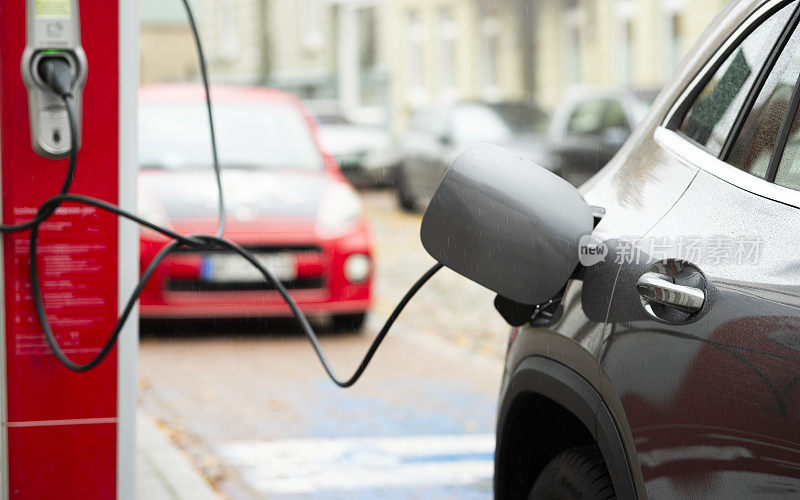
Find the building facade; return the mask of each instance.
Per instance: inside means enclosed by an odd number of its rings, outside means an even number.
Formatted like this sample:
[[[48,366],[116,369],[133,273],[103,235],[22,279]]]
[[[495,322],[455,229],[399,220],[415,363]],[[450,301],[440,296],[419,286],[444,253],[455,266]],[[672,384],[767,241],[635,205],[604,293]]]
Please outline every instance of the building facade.
[[[265,85],[286,89],[305,99],[335,101],[344,113],[363,122],[384,123],[395,132],[402,132],[414,110],[437,103],[465,100],[536,100],[546,109],[553,109],[570,86],[621,85],[648,90],[662,85],[726,0],[427,0],[193,0],[213,82]],[[161,81],[196,77],[196,60],[184,16],[156,0],[143,0],[142,47],[142,81]],[[160,57],[146,58],[151,51]]]
[[[194,9],[208,64],[211,79],[216,83],[255,85],[263,84],[269,68],[269,47],[267,42],[268,24],[269,18],[267,12],[269,0],[191,0]]]
[[[162,2],[162,0],[141,0],[139,9],[140,17],[140,82],[145,83],[183,81],[195,79],[198,73],[198,65],[194,42],[183,7],[179,2]]]
[[[658,88],[667,81],[683,57],[727,0],[705,0],[701,2],[689,0],[536,0],[535,20],[537,72],[536,70],[536,99],[547,108],[558,102],[567,88],[574,85],[622,85],[640,89]]]
[[[391,103],[395,130],[403,130],[412,111],[430,104],[463,100],[485,100],[494,101],[518,99],[524,96],[523,69],[519,39],[520,33],[513,15],[504,1],[448,0],[392,0],[386,5],[391,21],[388,35],[391,42],[389,64],[392,77]]]
[[[335,100],[344,113],[358,121],[384,124],[399,133],[414,110],[434,103],[462,100],[494,100],[517,99],[525,96],[523,67],[518,28],[507,4],[516,0],[194,0],[198,3],[201,32],[208,48],[212,77],[216,82],[257,83],[285,89],[304,99],[317,100]]]

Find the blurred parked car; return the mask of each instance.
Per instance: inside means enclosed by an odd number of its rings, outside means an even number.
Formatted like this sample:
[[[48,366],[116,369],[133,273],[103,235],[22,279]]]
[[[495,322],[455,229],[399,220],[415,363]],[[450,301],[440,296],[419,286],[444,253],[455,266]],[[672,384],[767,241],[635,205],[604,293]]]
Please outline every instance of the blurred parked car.
[[[581,185],[598,171],[613,157],[630,135],[632,131],[644,117],[657,94],[658,90],[634,91],[622,88],[584,88],[570,91],[555,111],[548,131],[548,144],[553,171],[557,172],[575,186]]]
[[[413,115],[410,127],[400,143],[401,161],[397,168],[395,182],[399,205],[406,210],[418,210],[427,205],[445,172],[457,155],[471,145],[484,142],[503,146],[545,167],[552,164],[542,136],[546,129],[547,117],[543,111],[531,104],[520,102],[509,102],[494,104],[466,102],[452,105],[427,108]]]
[[[312,117],[297,99],[283,92],[259,88],[219,87],[213,89],[214,114],[225,199],[228,211],[226,237],[252,250],[290,291],[302,310],[309,315],[332,317],[335,327],[359,328],[369,307],[372,274],[371,241],[358,195],[343,178],[333,157],[321,153]],[[203,92],[198,86],[152,86],[140,90],[139,135],[139,213],[146,218],[184,234],[214,234],[217,223],[217,193],[213,175]],[[202,252],[184,248],[167,258],[147,285],[140,299],[142,318],[194,318],[290,316],[290,310],[271,285],[253,267],[237,255],[224,251]],[[145,228],[141,233],[141,265],[144,269],[168,240]]]
[[[548,133],[548,144],[553,165],[552,169],[574,185],[579,186],[600,170],[619,150],[645,115],[657,94],[658,90],[635,91],[622,88],[584,88],[570,91],[553,114]]]
[[[320,140],[324,150],[334,156],[344,176],[358,187],[383,186],[391,184],[393,171],[398,159],[392,135],[383,127],[372,125],[356,124],[345,116],[334,103],[322,101],[307,102],[318,123]]]

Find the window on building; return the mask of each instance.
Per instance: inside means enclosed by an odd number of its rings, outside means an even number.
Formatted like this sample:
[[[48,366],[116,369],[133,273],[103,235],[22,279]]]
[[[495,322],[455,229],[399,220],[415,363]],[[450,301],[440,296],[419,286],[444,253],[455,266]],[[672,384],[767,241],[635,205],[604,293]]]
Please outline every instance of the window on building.
[[[302,38],[302,43],[306,50],[316,51],[322,48],[324,44],[324,38],[320,18],[320,0],[301,0],[301,8],[299,11],[298,20],[300,24],[300,34]]]
[[[493,16],[485,18],[481,24],[481,75],[484,93],[484,97],[490,99],[496,98],[499,91],[499,43],[500,31],[499,22],[497,18]]]
[[[568,29],[568,43],[569,47],[568,51],[569,71],[569,81],[573,83],[580,83],[581,79],[581,69],[582,63],[580,41],[580,31],[578,27],[572,27]]]
[[[616,11],[618,30],[618,59],[619,63],[618,72],[618,82],[630,85],[633,82],[635,45],[634,44],[634,19],[636,11],[636,7],[634,3],[629,0],[618,0],[616,7]]]
[[[413,11],[408,14],[406,36],[406,41],[408,92],[417,93],[422,90],[424,85],[423,78],[423,55],[424,29],[418,12]]]
[[[378,21],[375,6],[366,6],[358,10],[359,60],[360,100],[361,105],[382,105],[385,87],[385,82],[378,63]]]
[[[455,98],[456,80],[456,42],[457,30],[452,7],[446,6],[439,9],[439,70],[440,86],[445,96]]]
[[[753,31],[726,59],[705,86],[682,120],[679,130],[686,136],[716,155],[720,153],[746,97],[753,84],[761,66],[767,57],[795,5],[794,3],[783,8],[776,14],[771,16]]]
[[[238,31],[236,19],[236,4],[235,0],[219,0],[216,4],[217,8],[218,30],[218,44],[220,55],[227,58],[235,56],[239,49]]]
[[[665,62],[664,69],[662,76],[667,79],[677,67],[684,54],[685,46],[685,37],[684,14],[686,7],[686,0],[662,0],[661,12],[664,20],[663,29],[663,41]]]
[[[568,83],[576,84],[581,82],[581,69],[582,65],[581,50],[581,21],[582,17],[578,2],[575,2],[570,9],[565,12],[565,24],[566,28],[565,39],[565,60],[567,72],[567,79]]]
[[[683,23],[682,16],[678,13],[672,13],[669,17],[669,42],[668,46],[670,51],[669,57],[669,61],[671,65],[671,69],[675,70],[683,56],[684,37],[683,32]]]
[[[633,23],[630,19],[624,22],[624,30],[623,30],[625,41],[624,63],[623,74],[624,82],[627,84],[633,84],[634,60],[634,28]]]

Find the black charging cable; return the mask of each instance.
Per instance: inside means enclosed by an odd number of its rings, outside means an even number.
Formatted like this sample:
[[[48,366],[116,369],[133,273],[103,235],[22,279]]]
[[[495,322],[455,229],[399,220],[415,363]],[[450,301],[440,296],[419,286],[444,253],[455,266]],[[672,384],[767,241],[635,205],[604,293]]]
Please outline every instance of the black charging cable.
[[[203,86],[210,134],[210,140],[212,156],[212,163],[214,171],[218,194],[218,225],[216,236],[222,237],[224,233],[226,225],[227,213],[221,179],[221,175],[217,147],[215,129],[212,110],[212,103],[210,95],[210,88],[205,56],[199,34],[191,8],[187,0],[182,0],[192,34],[195,44]]]
[[[204,55],[190,6],[186,0],[182,0],[195,38],[205,93],[209,120],[215,173],[218,191],[220,221],[216,236],[204,235],[185,236],[150,222],[113,204],[87,196],[62,193],[47,200],[40,206],[31,225],[29,263],[34,305],[47,342],[54,355],[68,369],[80,372],[89,370],[100,364],[111,351],[119,335],[147,282],[160,264],[170,253],[182,247],[188,247],[199,250],[223,249],[236,253],[253,265],[279,293],[299,323],[302,330],[309,340],[326,373],[335,384],[343,388],[350,387],[360,378],[403,309],[423,285],[444,266],[438,263],[431,267],[405,294],[386,321],[353,374],[347,379],[339,378],[331,366],[309,321],[281,282],[249,251],[237,244],[223,239],[225,211],[220,169],[217,157],[210,94]],[[39,278],[37,252],[40,223],[54,213],[64,201],[92,206],[101,210],[112,213],[158,232],[173,240],[160,250],[142,274],[105,344],[93,359],[83,364],[75,363],[62,350],[48,320]],[[77,154],[76,126],[75,119],[70,119],[70,126],[73,140],[71,158]],[[74,116],[71,99],[65,99],[69,115]],[[60,85],[61,79],[53,76],[54,86]]]
[[[444,266],[438,263],[431,267],[404,295],[382,327],[355,372],[347,380],[338,377],[325,356],[317,336],[304,313],[300,309],[283,284],[249,251],[237,244],[215,236],[205,235],[184,236],[150,222],[115,205],[90,197],[71,194],[65,194],[48,199],[39,208],[40,212],[52,211],[63,202],[71,202],[92,206],[128,219],[173,239],[153,259],[143,273],[136,287],[130,296],[112,332],[100,352],[90,361],[84,364],[78,364],[69,359],[60,347],[48,320],[40,285],[37,258],[39,224],[32,230],[30,240],[30,274],[34,305],[47,342],[53,353],[62,364],[73,371],[87,371],[97,366],[110,352],[145,285],[161,262],[172,252],[183,246],[204,250],[219,248],[228,250],[240,255],[258,270],[266,280],[274,286],[287,304],[310,342],[327,374],[334,383],[343,388],[350,387],[360,378],[403,309],[424,284]]]
[[[72,90],[75,77],[73,69],[64,58],[55,56],[46,56],[41,59],[35,69],[45,85],[62,99],[65,105],[70,129],[70,144],[69,161],[66,174],[59,194],[64,194],[68,192],[72,184],[76,168],[78,147],[75,131],[78,129],[76,116],[73,105],[74,101]],[[50,216],[58,206],[52,206],[49,212],[38,211],[36,216],[28,222],[11,225],[0,224],[0,233],[7,233],[18,232],[34,228]]]

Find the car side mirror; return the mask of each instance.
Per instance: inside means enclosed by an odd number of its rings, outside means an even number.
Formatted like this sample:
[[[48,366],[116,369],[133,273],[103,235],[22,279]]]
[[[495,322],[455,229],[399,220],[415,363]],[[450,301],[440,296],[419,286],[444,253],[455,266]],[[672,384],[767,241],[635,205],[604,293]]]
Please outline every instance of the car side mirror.
[[[478,144],[458,156],[446,173],[431,201],[422,221],[421,238],[426,251],[443,265],[508,299],[519,304],[532,305],[545,303],[560,291],[578,266],[580,239],[593,231],[593,211],[573,186],[555,174],[511,152],[496,146]]]

